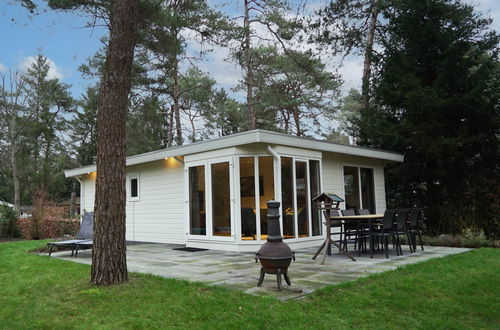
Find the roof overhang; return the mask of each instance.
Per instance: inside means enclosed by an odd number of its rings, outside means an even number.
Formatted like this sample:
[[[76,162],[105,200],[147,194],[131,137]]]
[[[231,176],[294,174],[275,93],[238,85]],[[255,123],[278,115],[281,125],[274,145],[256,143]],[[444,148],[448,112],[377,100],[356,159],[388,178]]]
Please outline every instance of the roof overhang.
[[[198,142],[182,146],[173,147],[166,149],[150,152],[128,157],[126,159],[126,165],[130,166],[160,160],[170,157],[183,156],[203,152],[255,143],[264,143],[272,145],[281,145],[321,151],[351,155],[378,159],[390,162],[403,162],[404,156],[400,154],[388,151],[362,147],[339,144],[335,143],[307,138],[288,135],[280,133],[262,130],[253,130],[205,141]],[[65,171],[65,177],[74,177],[87,174],[96,171],[96,166],[93,165]]]

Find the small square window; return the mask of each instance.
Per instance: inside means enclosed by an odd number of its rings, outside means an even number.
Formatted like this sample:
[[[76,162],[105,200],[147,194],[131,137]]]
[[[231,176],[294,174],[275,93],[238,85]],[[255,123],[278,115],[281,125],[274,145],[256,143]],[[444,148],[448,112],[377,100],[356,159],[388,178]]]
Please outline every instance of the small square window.
[[[135,174],[130,174],[129,176],[128,191],[129,201],[139,201],[139,176],[136,172]]]

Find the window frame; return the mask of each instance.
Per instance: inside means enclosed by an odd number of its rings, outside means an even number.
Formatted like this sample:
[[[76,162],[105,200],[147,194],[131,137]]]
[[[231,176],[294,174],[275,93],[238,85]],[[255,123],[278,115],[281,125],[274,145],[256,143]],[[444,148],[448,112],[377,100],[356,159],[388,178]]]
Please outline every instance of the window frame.
[[[132,202],[136,202],[140,201],[140,194],[141,196],[140,189],[140,176],[139,172],[135,172],[133,173],[129,173],[127,176],[127,193],[128,201]],[[132,196],[132,180],[135,180],[133,179],[137,180],[137,196]]]

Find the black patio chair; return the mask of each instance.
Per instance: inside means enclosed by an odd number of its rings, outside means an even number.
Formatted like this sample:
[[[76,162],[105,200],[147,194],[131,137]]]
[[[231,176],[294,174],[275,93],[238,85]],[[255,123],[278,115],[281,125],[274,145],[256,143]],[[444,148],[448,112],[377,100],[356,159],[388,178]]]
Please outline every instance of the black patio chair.
[[[384,216],[382,220],[382,225],[380,229],[371,231],[367,234],[370,236],[370,258],[373,258],[374,247],[374,243],[375,239],[379,239],[381,241],[385,251],[386,258],[389,258],[388,253],[388,239],[391,237],[394,243],[395,241],[397,254],[399,257],[399,251],[400,247],[398,245],[399,242],[395,240],[396,234],[396,228],[394,224],[394,219],[397,211],[389,209],[385,211]]]
[[[241,209],[241,212],[242,234],[246,237],[251,237],[255,238],[256,232],[256,216],[252,208],[249,208],[245,207]],[[266,234],[268,233],[263,233]]]
[[[396,224],[395,231],[397,243],[395,244],[400,247],[399,248],[400,255],[402,255],[403,254],[401,244],[400,235],[406,235],[408,243],[410,249],[410,253],[414,252],[413,248],[413,244],[411,242],[410,236],[407,224],[408,218],[410,211],[410,209],[399,209],[395,217],[395,222]]]
[[[420,208],[412,208],[409,214],[408,230],[413,247],[413,251],[415,252],[417,243],[416,240],[418,234],[420,242],[421,250],[424,250],[422,238],[422,228],[421,224],[423,221],[423,210]]]
[[[359,229],[358,222],[354,222],[349,220],[344,220],[342,228],[343,236],[343,244],[342,242],[343,249],[347,251],[348,242],[354,243],[354,249],[356,249],[358,245],[359,235]],[[345,210],[341,210],[342,216],[352,216],[356,215],[354,209],[349,209]]]
[[[357,214],[360,215],[369,215],[370,213],[371,212],[367,209],[357,209]]]
[[[75,251],[76,245],[78,243],[94,239],[93,238],[93,212],[86,212],[83,217],[78,234],[77,233],[76,239],[60,241],[46,243],[49,247],[49,255],[50,257],[54,247],[68,247],[72,249],[71,256],[73,256]]]
[[[357,223],[358,235],[358,245],[359,255],[361,255],[361,251],[366,252],[366,240],[369,238],[368,233],[370,229],[370,225],[373,226],[377,224],[368,222],[361,220]],[[356,209],[356,214],[359,215],[369,215],[370,213],[371,212],[367,209]]]

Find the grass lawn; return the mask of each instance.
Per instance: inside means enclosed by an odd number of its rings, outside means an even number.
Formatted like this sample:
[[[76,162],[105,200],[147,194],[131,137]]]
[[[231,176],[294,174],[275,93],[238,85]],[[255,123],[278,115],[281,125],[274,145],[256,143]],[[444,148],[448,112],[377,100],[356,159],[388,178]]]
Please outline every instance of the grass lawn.
[[[303,300],[283,302],[270,298],[256,297],[232,290],[132,273],[128,284],[111,287],[94,287],[89,284],[89,266],[37,255],[26,252],[44,245],[45,241],[0,243],[0,329],[37,328],[192,328],[271,328],[361,328],[486,329],[500,328],[500,249],[481,249],[458,255],[432,260],[320,290]]]

